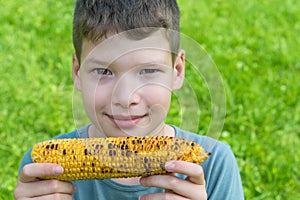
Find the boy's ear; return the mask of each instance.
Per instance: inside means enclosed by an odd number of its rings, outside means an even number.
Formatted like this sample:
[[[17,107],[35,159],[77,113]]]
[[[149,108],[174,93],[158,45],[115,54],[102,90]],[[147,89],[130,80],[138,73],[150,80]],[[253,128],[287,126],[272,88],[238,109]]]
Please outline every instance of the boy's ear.
[[[177,90],[181,88],[183,84],[184,80],[185,68],[185,52],[184,50],[180,50],[175,60],[174,65],[174,70],[173,85],[172,90]]]
[[[80,91],[81,90],[80,81],[80,66],[79,62],[75,53],[73,53],[72,56],[72,75],[74,86],[76,89]]]

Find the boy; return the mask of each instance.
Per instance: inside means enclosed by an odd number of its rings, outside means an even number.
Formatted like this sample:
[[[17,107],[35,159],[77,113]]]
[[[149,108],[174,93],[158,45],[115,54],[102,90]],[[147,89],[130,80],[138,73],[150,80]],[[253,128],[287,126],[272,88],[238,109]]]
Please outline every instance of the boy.
[[[184,67],[185,51],[178,51],[179,43],[179,11],[175,0],[77,0],[74,15],[73,41],[76,52],[73,56],[73,67],[72,74],[75,88],[81,92],[85,110],[92,124],[80,128],[72,132],[57,136],[57,138],[116,137],[124,136],[163,135],[185,138],[202,144],[206,138],[163,123],[170,105],[171,92],[180,88],[184,78]],[[156,175],[142,178],[114,179],[79,181],[66,182],[54,180],[42,180],[38,177],[57,175],[64,171],[60,166],[48,163],[34,164],[30,158],[30,150],[23,158],[15,194],[15,199],[38,198],[43,199],[114,199],[223,199],[228,200],[244,198],[239,173],[235,159],[228,145],[216,141],[215,147],[211,150],[212,155],[203,164],[198,165],[181,161],[172,161],[166,164],[165,168],[173,174],[165,175]]]

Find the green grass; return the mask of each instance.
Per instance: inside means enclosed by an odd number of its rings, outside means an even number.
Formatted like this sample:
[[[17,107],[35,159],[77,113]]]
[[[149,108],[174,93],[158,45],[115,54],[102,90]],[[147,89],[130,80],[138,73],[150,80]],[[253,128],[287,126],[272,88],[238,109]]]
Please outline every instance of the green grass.
[[[292,200],[300,199],[300,173],[298,169],[300,165],[300,100],[300,36],[300,2],[295,0],[283,1],[275,0],[255,1],[237,1],[179,0],[182,15],[181,22],[182,32],[198,41],[210,55],[218,67],[225,85],[227,105],[227,114],[222,134],[219,139],[230,144],[237,158],[242,177],[246,199],[256,200],[265,199],[276,200],[287,199]],[[33,0],[28,2],[0,0],[0,25],[0,89],[0,161],[1,166],[0,181],[0,199],[13,199],[12,193],[16,184],[18,165],[24,153],[33,143],[58,134],[75,129],[72,111],[72,95],[73,89],[71,75],[71,55],[73,51],[71,40],[71,32],[73,5],[72,0],[57,2],[47,0],[43,1]],[[210,119],[208,106],[210,97],[204,85],[199,88],[199,92],[204,91],[199,98],[199,103],[204,116],[199,125],[199,133],[205,133]],[[180,122],[175,100],[168,119],[176,124]],[[199,80],[188,74],[190,84]]]

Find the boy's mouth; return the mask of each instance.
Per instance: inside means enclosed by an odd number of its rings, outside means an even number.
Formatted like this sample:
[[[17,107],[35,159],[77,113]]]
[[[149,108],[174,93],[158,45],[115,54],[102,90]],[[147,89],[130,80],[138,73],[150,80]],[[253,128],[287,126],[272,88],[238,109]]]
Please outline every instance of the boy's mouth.
[[[120,128],[131,128],[135,126],[141,122],[144,118],[148,116],[148,114],[142,115],[112,115],[106,114],[106,115],[112,122],[114,124]]]

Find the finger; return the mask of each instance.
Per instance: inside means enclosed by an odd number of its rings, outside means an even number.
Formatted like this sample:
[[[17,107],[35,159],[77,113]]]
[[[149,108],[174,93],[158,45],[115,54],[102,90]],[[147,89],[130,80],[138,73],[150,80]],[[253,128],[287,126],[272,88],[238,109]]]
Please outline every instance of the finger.
[[[203,185],[205,185],[205,182],[203,169],[200,165],[193,163],[182,161],[169,161],[171,162],[167,162],[165,166],[166,170],[170,172],[183,174],[187,176],[188,178],[186,179],[196,184]]]
[[[139,197],[139,200],[163,200],[167,199],[178,200],[188,200],[187,198],[180,196],[174,193],[154,193],[152,194],[147,194]]]
[[[33,200],[51,200],[55,199],[64,200],[71,200],[75,199],[70,195],[66,194],[60,194],[56,193],[58,194],[54,194],[43,196],[33,198]]]
[[[173,191],[169,189],[165,189],[165,193],[171,193],[175,194],[174,191]],[[169,173],[171,174],[167,174],[175,177],[176,177],[176,173]]]
[[[152,187],[164,188],[167,191],[171,190],[172,191],[177,194],[187,198],[193,199],[197,199],[197,197],[201,196],[206,194],[205,186],[196,184],[180,178],[172,176],[173,175],[154,175],[152,176],[140,178],[140,182],[143,186]]]
[[[35,197],[53,194],[55,193],[60,194],[68,194],[70,195],[76,192],[76,188],[75,187],[72,183],[68,182],[61,181],[55,180],[40,180],[40,181],[25,183],[19,183],[17,188],[18,188],[15,192],[15,196],[30,197]]]
[[[63,169],[60,165],[49,163],[33,163],[24,166],[20,174],[19,179],[20,182],[30,182],[34,181],[38,179],[38,177],[50,176],[54,176],[59,175],[63,173]]]

